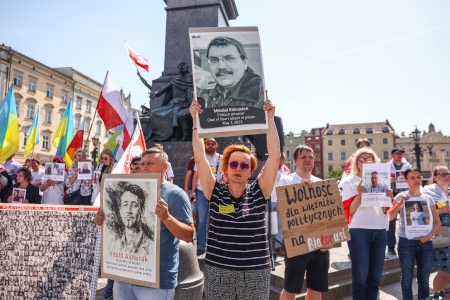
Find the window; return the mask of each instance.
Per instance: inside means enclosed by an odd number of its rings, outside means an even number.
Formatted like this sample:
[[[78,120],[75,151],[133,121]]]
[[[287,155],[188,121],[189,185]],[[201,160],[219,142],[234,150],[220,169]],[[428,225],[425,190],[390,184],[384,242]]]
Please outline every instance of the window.
[[[82,105],[82,99],[81,97],[77,97],[76,106],[77,109],[81,109]]]
[[[373,140],[374,139],[370,138],[368,139],[371,145],[373,145]]]
[[[320,168],[321,167],[317,166],[315,168],[315,175],[320,175]]]
[[[341,152],[341,160],[346,160],[347,159],[346,156],[346,152]]]
[[[388,144],[388,138],[383,138],[383,144]]]
[[[29,91],[35,92],[36,90],[36,80],[34,79],[30,79],[29,82],[28,87]]]
[[[389,132],[389,127],[387,126],[383,126],[382,131],[382,132],[387,133]]]
[[[387,151],[383,151],[383,159],[389,159],[389,152]]]
[[[345,130],[341,128],[338,133],[339,134],[345,134]]]
[[[61,102],[63,103],[67,103],[67,93],[63,92],[61,96]]]
[[[42,138],[42,149],[46,150],[50,150],[50,136],[48,135],[43,135]]]
[[[27,104],[27,111],[26,118],[33,118],[34,116],[34,105],[30,104]]]
[[[286,150],[286,158],[289,158],[290,156],[290,150]]]
[[[97,123],[96,126],[96,135],[100,136],[101,134],[101,123]]]
[[[19,105],[19,101],[16,100],[15,102],[16,106],[16,111],[18,116],[22,115],[21,114],[19,108],[20,108]]]
[[[14,85],[20,87],[22,86],[22,75],[18,74],[14,74]]]
[[[27,138],[26,134],[24,134],[23,147],[25,147],[27,142]],[[28,132],[28,129],[27,130]]]
[[[356,134],[360,134],[360,129],[359,128],[355,128],[353,133]]]
[[[89,132],[90,124],[90,120],[85,119],[84,126],[84,130],[85,132]]]
[[[333,153],[328,153],[328,160],[333,160]]]
[[[373,129],[370,127],[368,127],[366,131],[368,133],[373,133]]]
[[[328,140],[328,145],[331,146],[332,146],[332,140]]]
[[[320,144],[316,144],[315,147],[315,153],[320,153],[320,148],[321,150]],[[318,156],[317,154],[316,156]]]
[[[76,116],[75,119],[75,121],[74,126],[75,130],[79,130],[78,129],[80,125],[80,117]]]
[[[345,145],[345,140],[341,140],[341,145]]]
[[[450,150],[447,150],[446,152],[446,156],[450,156]]]
[[[47,98],[53,98],[53,87],[49,86],[47,88]]]
[[[327,135],[332,135],[333,133],[333,129],[329,129],[327,132]]]
[[[430,155],[434,156],[438,155],[436,153],[436,150],[430,150]]]
[[[86,112],[91,112],[91,101],[86,101]]]
[[[330,173],[332,171],[333,167],[334,166],[330,165],[328,167],[328,173]]]
[[[45,114],[44,117],[44,122],[49,123],[51,123],[51,110],[49,109],[44,109]]]

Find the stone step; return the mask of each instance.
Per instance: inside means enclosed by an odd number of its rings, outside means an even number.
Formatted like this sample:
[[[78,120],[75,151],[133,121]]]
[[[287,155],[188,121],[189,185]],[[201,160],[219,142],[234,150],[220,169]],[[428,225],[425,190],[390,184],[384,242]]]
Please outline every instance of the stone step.
[[[348,262],[333,262],[330,267],[329,274],[329,291],[322,294],[322,300],[341,299],[351,296],[351,286],[352,282],[351,273],[351,264]],[[390,284],[399,282],[401,272],[398,257],[391,257],[391,259],[385,261],[382,278],[380,286],[390,285]],[[278,299],[284,284],[284,261],[277,260],[276,269],[272,272],[271,281],[270,299],[274,300]],[[302,293],[297,295],[295,299],[303,300],[306,296],[306,281],[305,279]]]

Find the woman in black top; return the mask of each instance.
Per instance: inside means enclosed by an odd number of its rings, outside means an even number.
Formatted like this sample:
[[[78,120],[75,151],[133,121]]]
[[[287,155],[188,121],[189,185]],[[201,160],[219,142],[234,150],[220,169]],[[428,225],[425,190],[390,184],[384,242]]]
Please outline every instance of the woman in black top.
[[[26,191],[25,199],[21,202],[25,204],[28,203],[37,204],[41,204],[41,196],[39,193],[39,188],[30,183],[32,176],[30,170],[27,168],[22,168],[17,171],[16,180],[17,183],[13,185],[10,189],[8,193],[9,196],[7,200],[10,204],[13,199],[12,195],[14,187],[15,188],[25,189]]]

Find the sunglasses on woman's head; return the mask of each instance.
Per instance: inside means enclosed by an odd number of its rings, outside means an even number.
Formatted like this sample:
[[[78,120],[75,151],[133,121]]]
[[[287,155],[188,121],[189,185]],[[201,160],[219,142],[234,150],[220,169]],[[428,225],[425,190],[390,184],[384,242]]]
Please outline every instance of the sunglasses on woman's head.
[[[234,170],[237,169],[238,166],[240,166],[240,169],[245,171],[249,169],[250,167],[250,165],[248,163],[244,162],[238,163],[240,162],[234,161],[230,162],[229,163],[230,168]]]

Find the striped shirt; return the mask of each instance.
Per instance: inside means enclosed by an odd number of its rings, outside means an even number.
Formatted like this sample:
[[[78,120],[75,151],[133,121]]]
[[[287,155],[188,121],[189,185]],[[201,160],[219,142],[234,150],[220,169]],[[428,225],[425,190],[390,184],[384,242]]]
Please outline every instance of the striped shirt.
[[[228,192],[228,184],[216,181],[213,193],[210,202],[210,223],[208,235],[208,244],[206,257],[205,259],[206,263],[220,268],[238,270],[251,270],[262,269],[270,266],[270,259],[265,221],[266,200],[264,197],[257,181],[247,185],[247,190],[241,197],[235,198]]]

